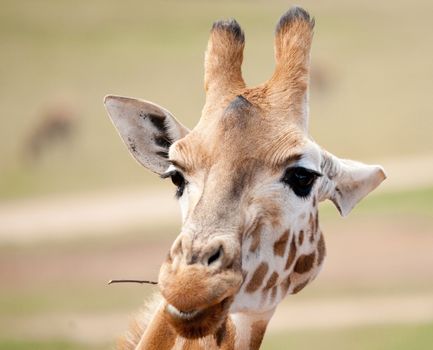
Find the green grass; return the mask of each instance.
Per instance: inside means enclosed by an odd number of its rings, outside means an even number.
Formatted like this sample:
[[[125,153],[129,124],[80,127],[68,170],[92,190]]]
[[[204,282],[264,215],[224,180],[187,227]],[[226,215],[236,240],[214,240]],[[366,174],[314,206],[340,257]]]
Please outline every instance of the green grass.
[[[433,323],[420,325],[415,324],[395,325],[386,325],[350,328],[346,329],[337,329],[298,331],[292,331],[276,334],[267,334],[262,345],[261,349],[266,350],[284,350],[288,349],[307,350],[315,349],[330,350],[410,350],[430,350],[433,343]],[[23,340],[2,338],[0,341],[0,350],[56,350],[60,349],[67,350],[80,350],[84,349],[93,350],[112,348],[112,344],[83,344],[62,340]]]
[[[368,216],[380,217],[384,219],[389,218],[397,219],[398,218],[423,218],[429,221],[433,216],[433,187],[426,187],[409,190],[373,194],[364,199],[358,204],[350,215],[350,217],[361,218]],[[320,216],[326,220],[338,219],[338,213],[331,202],[327,201],[322,204],[320,211]]]
[[[314,349],[329,350],[403,350],[411,349],[416,350],[431,350],[433,342],[433,323],[419,325],[415,324],[395,325],[383,325],[342,329],[336,329],[300,331],[293,331],[277,334],[279,335],[268,335],[265,339],[262,348],[264,350],[283,350],[287,349],[308,350]]]
[[[191,128],[197,121],[204,101],[203,84],[203,55],[211,22],[219,18],[236,17],[245,29],[247,38],[244,72],[247,82],[254,85],[268,78],[273,70],[273,31],[277,19],[291,5],[286,1],[174,1],[129,0],[120,2],[100,0],[92,1],[25,1],[1,0],[0,25],[0,75],[2,79],[0,86],[0,198],[145,184],[154,187],[159,181],[131,161],[107,117],[102,105],[102,98],[107,92],[142,97],[163,104]],[[384,156],[424,152],[433,147],[431,135],[433,105],[428,103],[432,86],[433,65],[431,59],[433,48],[428,39],[432,32],[429,15],[433,9],[433,2],[425,0],[415,0],[409,11],[405,3],[366,1],[359,3],[332,0],[324,3],[308,0],[302,3],[316,18],[316,30],[312,63],[322,67],[330,85],[322,92],[313,89],[311,99],[311,133],[320,144],[341,156],[374,161]],[[37,164],[27,164],[22,157],[22,149],[28,134],[39,121],[46,105],[55,102],[58,96],[65,96],[76,108],[79,116],[77,132],[71,143],[50,149]]]
[[[389,214],[394,215],[405,215],[410,216],[423,215],[431,218],[433,215],[433,187],[429,187],[425,188],[421,188],[414,190],[393,192],[391,193],[383,193],[379,195],[375,195],[360,203],[358,208],[359,212],[364,212],[369,214],[373,213],[377,213],[377,215]]]
[[[49,340],[45,341],[41,340],[0,340],[0,350],[56,350],[62,349],[63,350],[84,350],[82,349],[95,350],[110,349],[114,347],[107,344],[95,345],[84,344],[62,340]]]
[[[0,308],[3,319],[7,315],[19,318],[25,318],[34,315],[50,313],[74,313],[78,312],[87,313],[119,312],[136,311],[143,305],[145,301],[156,289],[156,287],[144,285],[138,285],[118,286],[116,285],[108,286],[105,280],[98,285],[89,286],[89,283],[80,287],[78,282],[73,286],[67,281],[59,281],[63,286],[55,286],[52,282],[48,288],[40,288],[28,287],[31,289],[11,288],[0,292]]]

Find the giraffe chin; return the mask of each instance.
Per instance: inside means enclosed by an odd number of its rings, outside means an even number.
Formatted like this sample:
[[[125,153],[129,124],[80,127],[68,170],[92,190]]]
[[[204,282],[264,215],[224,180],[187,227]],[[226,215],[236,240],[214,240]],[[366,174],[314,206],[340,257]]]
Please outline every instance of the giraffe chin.
[[[203,309],[186,312],[179,310],[171,304],[166,304],[164,311],[164,315],[167,321],[175,330],[179,335],[185,338],[192,339],[200,338],[215,333],[226,319],[228,314],[229,308],[233,301],[233,297],[227,297],[220,302]]]

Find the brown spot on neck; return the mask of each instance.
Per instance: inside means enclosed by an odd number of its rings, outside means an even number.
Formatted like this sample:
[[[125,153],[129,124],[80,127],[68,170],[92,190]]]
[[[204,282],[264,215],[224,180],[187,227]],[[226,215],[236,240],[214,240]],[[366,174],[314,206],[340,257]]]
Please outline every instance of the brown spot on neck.
[[[316,234],[318,230],[318,214],[317,211],[314,215],[311,213],[309,218],[310,232],[310,242],[313,243],[316,236]]]
[[[289,229],[288,231],[287,229],[276,242],[275,242],[273,247],[274,253],[277,256],[284,256],[290,233]]]
[[[221,347],[221,345],[223,341],[227,335],[227,327],[226,322],[228,321],[225,321],[217,331],[214,335],[215,340],[218,347]]]
[[[277,292],[277,286],[274,286],[272,289],[271,298],[271,302],[273,302],[275,300]]]
[[[279,276],[277,272],[274,271],[271,275],[267,282],[265,288],[264,286],[264,290],[268,290],[273,287],[274,287],[276,283]]]
[[[291,243],[289,252],[288,257],[285,268],[286,270],[290,268],[292,264],[296,257],[296,252],[297,248],[296,247],[295,239],[293,236]]]
[[[263,320],[259,320],[259,321],[254,322],[251,327],[250,348],[248,349],[253,350],[257,350],[259,349],[263,339],[266,330],[267,324],[267,322]]]
[[[304,232],[302,229],[299,233],[298,239],[299,245],[302,245],[304,240]]]
[[[235,345],[235,328],[233,323],[230,317],[229,316],[226,320],[214,335],[215,341],[218,348],[218,349],[227,350],[233,350]]]
[[[320,266],[322,263],[326,254],[326,248],[323,234],[321,233],[320,232],[320,237],[317,248],[318,256],[318,265]]]
[[[302,290],[309,282],[308,278],[307,280],[295,286],[293,290],[292,294],[296,294]]]
[[[297,260],[294,268],[294,272],[301,274],[305,273],[309,271],[313,268],[315,257],[315,252],[310,253],[312,254],[306,255],[301,255]]]
[[[257,291],[262,284],[265,276],[269,268],[267,263],[266,262],[262,262],[257,268],[253,274],[253,275],[246,288],[246,292],[251,293]]]

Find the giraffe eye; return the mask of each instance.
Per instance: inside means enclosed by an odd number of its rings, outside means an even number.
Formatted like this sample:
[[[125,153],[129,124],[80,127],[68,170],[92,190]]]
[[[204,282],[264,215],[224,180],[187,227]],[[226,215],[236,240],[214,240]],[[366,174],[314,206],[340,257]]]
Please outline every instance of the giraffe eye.
[[[290,187],[297,196],[305,198],[309,195],[317,177],[321,176],[321,174],[315,171],[301,167],[293,167],[287,169],[282,179],[282,181]]]
[[[162,178],[165,178],[170,177],[173,184],[177,187],[176,194],[175,194],[177,198],[181,197],[183,194],[185,187],[187,183],[184,177],[180,172],[176,170],[173,170],[168,172],[161,175]]]
[[[174,171],[170,176],[173,184],[177,187],[176,193],[176,197],[178,198],[182,196],[183,193],[185,188],[186,182],[182,174],[178,171]]]

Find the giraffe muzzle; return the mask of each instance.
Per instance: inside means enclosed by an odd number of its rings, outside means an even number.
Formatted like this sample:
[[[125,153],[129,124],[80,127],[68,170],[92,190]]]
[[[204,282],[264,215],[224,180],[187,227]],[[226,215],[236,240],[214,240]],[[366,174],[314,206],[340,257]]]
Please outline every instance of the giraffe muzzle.
[[[229,309],[234,297],[228,297],[217,303],[206,308],[187,311],[182,311],[171,304],[167,304],[165,308],[165,317],[168,322],[182,337],[191,339],[200,338],[212,333],[219,328],[228,315]]]
[[[210,333],[218,326],[222,323],[227,316],[230,306],[243,281],[241,272],[231,268],[218,271],[213,270],[204,264],[182,265],[174,267],[171,263],[165,262],[161,268],[159,279],[159,285],[161,293],[166,302],[164,313],[166,320],[175,328],[178,333],[187,338],[195,338],[202,337]]]

